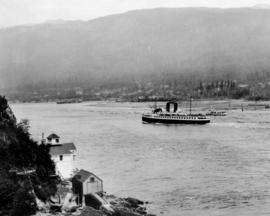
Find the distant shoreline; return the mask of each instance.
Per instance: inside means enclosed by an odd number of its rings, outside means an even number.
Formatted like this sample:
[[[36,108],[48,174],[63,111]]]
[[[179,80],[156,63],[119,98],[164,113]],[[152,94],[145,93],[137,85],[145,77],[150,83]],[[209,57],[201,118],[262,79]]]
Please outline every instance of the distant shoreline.
[[[265,101],[267,100],[257,102],[243,99],[202,99],[198,100],[194,99],[192,101],[192,108],[195,109],[199,109],[206,110],[211,108],[227,110],[242,109],[242,107],[247,110],[260,109],[265,109],[269,108],[270,104],[270,101]],[[58,105],[56,101],[49,101],[31,102],[11,101],[10,104],[43,104],[41,103],[48,104],[54,104],[58,106],[73,105],[78,104],[95,103],[100,104],[104,103],[119,104],[148,104],[152,105],[156,104],[159,106],[165,106],[166,102],[167,101],[144,101],[140,102],[128,101],[121,101],[121,102],[113,100],[89,100],[87,101],[83,101],[79,103],[65,103],[59,104]],[[189,108],[189,101],[185,100],[178,100],[180,107],[185,108]],[[148,105],[147,108],[149,107]]]

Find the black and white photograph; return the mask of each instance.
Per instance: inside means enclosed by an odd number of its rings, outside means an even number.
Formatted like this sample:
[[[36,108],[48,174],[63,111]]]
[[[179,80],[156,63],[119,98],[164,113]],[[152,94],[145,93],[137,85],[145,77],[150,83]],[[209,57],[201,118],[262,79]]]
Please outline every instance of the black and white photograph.
[[[0,0],[0,216],[263,216],[270,215],[270,0]]]

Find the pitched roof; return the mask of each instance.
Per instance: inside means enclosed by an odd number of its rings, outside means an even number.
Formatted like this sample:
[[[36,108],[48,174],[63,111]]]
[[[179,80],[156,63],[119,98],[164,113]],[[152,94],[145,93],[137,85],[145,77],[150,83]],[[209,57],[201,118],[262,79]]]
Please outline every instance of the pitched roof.
[[[49,139],[55,139],[60,138],[57,134],[53,133],[51,134],[46,138]]]
[[[72,179],[74,180],[74,179],[80,182],[83,182],[88,179],[88,176],[89,178],[92,174],[94,176],[101,181],[103,180],[99,178],[99,177],[92,173],[88,171],[81,169],[79,172],[74,175]]]
[[[64,144],[52,145],[50,147],[50,154],[53,155],[69,154],[73,152],[70,151],[76,150],[76,148],[74,144],[75,143],[62,143]]]
[[[78,173],[75,174],[73,178],[81,182],[84,182],[90,175],[91,177],[91,173],[85,170],[81,169]]]

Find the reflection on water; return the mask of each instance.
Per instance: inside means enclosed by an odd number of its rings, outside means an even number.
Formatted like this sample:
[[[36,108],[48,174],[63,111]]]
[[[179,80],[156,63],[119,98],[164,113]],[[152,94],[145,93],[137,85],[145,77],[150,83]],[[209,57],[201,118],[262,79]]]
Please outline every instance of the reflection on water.
[[[232,111],[225,117],[213,117],[211,124],[199,126],[195,125],[162,125],[142,124],[141,119],[141,114],[149,109],[147,104],[123,103],[88,102],[79,104],[13,104],[12,108],[18,118],[29,118],[31,126],[31,133],[35,139],[40,139],[42,132],[49,133],[54,132],[60,135],[63,141],[74,141],[78,149],[77,166],[94,172],[103,179],[106,191],[122,196],[132,196],[150,201],[152,212],[161,215],[262,215],[270,214],[270,132],[270,111],[253,111],[243,112],[236,110]]]

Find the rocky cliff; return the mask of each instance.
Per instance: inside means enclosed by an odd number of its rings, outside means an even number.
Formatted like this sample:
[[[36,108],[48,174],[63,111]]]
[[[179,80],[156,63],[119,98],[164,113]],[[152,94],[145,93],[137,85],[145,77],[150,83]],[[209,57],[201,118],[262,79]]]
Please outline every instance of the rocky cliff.
[[[48,148],[44,145],[39,145],[29,136],[27,121],[17,123],[15,116],[9,106],[5,97],[0,96],[0,204],[0,215],[29,215],[36,211],[36,206],[35,197],[37,196],[44,201],[49,198],[50,194],[54,193],[56,186],[55,182],[51,180],[50,176],[54,173],[54,164],[50,157]]]

